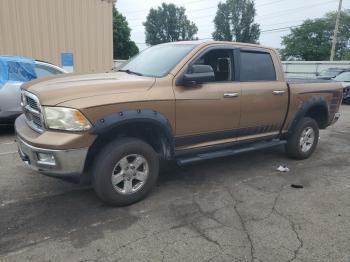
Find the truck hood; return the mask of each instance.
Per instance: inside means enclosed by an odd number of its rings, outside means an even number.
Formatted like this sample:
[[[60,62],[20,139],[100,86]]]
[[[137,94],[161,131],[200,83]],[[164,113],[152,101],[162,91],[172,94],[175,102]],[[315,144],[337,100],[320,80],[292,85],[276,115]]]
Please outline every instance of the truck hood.
[[[155,82],[155,78],[151,77],[146,77],[128,74],[123,72],[116,72],[114,73],[105,73],[81,75],[64,75],[56,77],[37,80],[29,82],[22,87],[24,89],[36,95],[39,99],[42,105],[55,105],[72,100],[94,96],[101,96],[110,94],[147,91]]]

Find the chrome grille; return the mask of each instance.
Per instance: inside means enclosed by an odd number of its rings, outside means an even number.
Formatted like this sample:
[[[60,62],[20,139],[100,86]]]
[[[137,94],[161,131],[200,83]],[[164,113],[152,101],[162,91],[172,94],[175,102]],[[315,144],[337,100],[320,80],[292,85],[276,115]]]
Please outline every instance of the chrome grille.
[[[37,111],[40,111],[40,109],[37,103],[33,98],[26,96],[26,101],[28,106],[29,104],[29,106]]]
[[[26,117],[27,124],[34,130],[41,133],[44,129],[43,120],[40,103],[37,97],[34,95],[26,91],[22,91],[22,108],[24,113]]]

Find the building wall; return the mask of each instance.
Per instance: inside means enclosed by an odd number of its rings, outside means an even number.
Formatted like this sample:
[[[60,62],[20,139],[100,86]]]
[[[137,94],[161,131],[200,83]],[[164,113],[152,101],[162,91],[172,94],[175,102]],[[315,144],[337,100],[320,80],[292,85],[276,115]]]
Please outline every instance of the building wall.
[[[98,72],[110,70],[113,66],[113,49],[112,0],[0,0],[0,55],[15,55],[31,57],[38,60],[43,60],[61,66],[61,53],[74,53],[74,72]]]

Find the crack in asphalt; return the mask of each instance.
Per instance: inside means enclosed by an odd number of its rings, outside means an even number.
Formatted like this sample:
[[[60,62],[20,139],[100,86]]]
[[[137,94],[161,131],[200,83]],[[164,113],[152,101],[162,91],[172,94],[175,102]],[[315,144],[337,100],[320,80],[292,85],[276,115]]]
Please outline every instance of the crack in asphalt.
[[[304,244],[302,239],[299,235],[296,228],[297,224],[289,217],[285,215],[280,211],[277,208],[277,204],[284,187],[282,186],[279,192],[275,198],[274,203],[272,209],[272,211],[267,218],[271,216],[274,213],[288,221],[289,224],[297,239],[299,243],[298,247],[294,250],[290,250],[293,252],[293,257],[287,261],[290,262],[294,261],[297,257],[300,250],[303,246]]]
[[[238,200],[237,202],[237,200],[233,194],[230,189],[225,187],[226,190],[230,196],[234,203],[234,210],[237,215],[239,219],[243,230],[246,235],[248,241],[250,245],[250,250],[251,262],[255,261],[253,260],[258,258],[255,257],[255,250],[252,238],[248,230],[245,222],[242,216],[237,207]]]
[[[295,235],[297,240],[298,240],[299,244],[297,248],[293,250],[291,250],[293,253],[293,257],[286,262],[291,262],[297,259],[297,257],[301,249],[303,248],[304,244],[303,240],[300,236],[297,230],[297,224],[289,217],[285,215],[280,211],[277,208],[277,204],[284,188],[286,186],[282,186],[275,196],[273,204],[270,213],[266,216],[262,218],[253,220],[247,220],[250,221],[259,221],[267,219],[274,213],[279,216],[287,220],[290,225],[291,229]],[[235,197],[232,193],[230,189],[225,187],[226,190],[234,202],[234,209],[236,213],[240,220],[243,230],[245,233],[250,244],[250,246],[251,262],[255,260],[261,261],[260,259],[256,257],[255,252],[254,243],[253,245],[253,240],[247,228],[246,223],[239,211],[236,203],[238,203],[237,199]]]
[[[216,227],[212,227],[205,229],[208,230],[222,227],[233,228],[239,231],[241,231],[241,229],[236,227],[232,225],[230,226],[224,223],[218,219],[214,216],[217,212],[223,209],[231,206],[231,204],[222,206],[222,207],[215,209],[209,212],[203,210],[198,202],[193,199],[193,202],[196,206],[199,212],[202,216],[202,217],[206,217],[213,220],[214,221],[218,224],[220,225]]]
[[[151,234],[147,234],[143,236],[128,242],[120,246],[113,252],[90,260],[96,261],[100,261],[107,257],[113,256],[120,250],[136,243],[139,241],[152,237],[155,237],[161,234],[184,227],[188,227],[198,234],[197,236],[188,237],[181,240],[178,240],[167,243],[165,247],[163,247],[161,251],[163,251],[170,246],[178,242],[194,238],[201,238],[215,245],[222,251],[223,251],[221,244],[217,241],[209,237],[204,231],[209,230],[213,228],[206,229],[202,229],[196,225],[193,221],[189,222],[183,222],[161,231],[154,232]],[[199,213],[203,216],[208,216],[208,214],[212,214],[223,208],[227,207],[226,206],[216,209],[211,212],[206,212],[201,209],[199,204],[193,200],[193,202],[198,208]],[[221,224],[219,225],[226,226],[219,221],[216,221]],[[163,253],[162,262],[165,256]],[[214,217],[209,217],[212,218]]]
[[[193,223],[190,223],[191,228],[203,238],[207,241],[214,244],[215,245],[222,251],[223,251],[223,249],[221,245],[218,241],[213,239],[205,232],[207,230],[201,228],[192,222]]]
[[[277,208],[277,204],[284,187],[281,187],[281,188],[278,194],[275,199],[274,204],[272,208],[272,213],[270,214],[271,216],[273,212],[286,220],[287,220],[299,243],[298,247],[293,251],[293,256],[292,258],[287,261],[290,262],[291,262],[295,260],[296,259],[301,248],[303,248],[304,243],[303,242],[302,238],[300,237],[298,232],[296,228],[297,224],[289,217],[285,215],[280,211]]]

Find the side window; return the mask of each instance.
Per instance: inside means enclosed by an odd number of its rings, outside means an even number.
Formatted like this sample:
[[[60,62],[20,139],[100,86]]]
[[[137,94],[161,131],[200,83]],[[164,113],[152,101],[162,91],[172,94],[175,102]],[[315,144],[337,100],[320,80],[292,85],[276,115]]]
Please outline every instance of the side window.
[[[41,64],[36,64],[35,67],[35,71],[38,79],[39,78],[47,77],[59,74],[62,74],[62,72],[52,67],[43,65]]]
[[[276,74],[273,62],[270,53],[257,52],[241,51],[240,54],[240,81],[272,81],[276,80]]]
[[[196,65],[210,65],[213,69],[215,76],[215,82],[232,81],[233,65],[233,50],[231,49],[215,49],[206,53],[198,58],[194,63]]]

